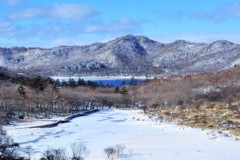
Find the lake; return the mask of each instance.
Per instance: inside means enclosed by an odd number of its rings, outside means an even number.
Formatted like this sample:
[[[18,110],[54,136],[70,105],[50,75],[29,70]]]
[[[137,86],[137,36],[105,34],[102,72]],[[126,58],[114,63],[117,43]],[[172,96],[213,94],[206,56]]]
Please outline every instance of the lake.
[[[116,87],[119,87],[123,85],[121,84],[129,84],[131,81],[131,77],[123,77],[125,78],[121,77],[51,77],[55,80],[57,80],[58,79],[61,83],[63,80],[67,82],[70,78],[75,79],[73,80],[78,81],[79,78],[84,80],[85,82],[90,81],[96,82],[98,85],[102,85],[106,86],[108,85]],[[135,78],[136,85],[137,84],[141,83],[145,81],[145,78],[143,77],[139,77]]]

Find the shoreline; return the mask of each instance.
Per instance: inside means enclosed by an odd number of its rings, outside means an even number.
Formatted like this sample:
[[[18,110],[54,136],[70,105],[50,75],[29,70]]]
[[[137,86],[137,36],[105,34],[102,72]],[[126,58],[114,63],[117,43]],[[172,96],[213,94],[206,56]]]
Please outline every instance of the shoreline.
[[[49,76],[55,80],[57,79],[61,80],[59,79],[68,79],[70,78],[77,79],[81,78],[79,79],[90,80],[129,80],[133,77],[137,80],[153,79],[154,77],[138,76]]]

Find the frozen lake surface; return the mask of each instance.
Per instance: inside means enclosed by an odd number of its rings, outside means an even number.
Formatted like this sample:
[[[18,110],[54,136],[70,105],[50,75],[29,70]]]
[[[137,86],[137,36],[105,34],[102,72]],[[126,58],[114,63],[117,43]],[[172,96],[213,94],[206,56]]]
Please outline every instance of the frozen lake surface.
[[[45,150],[49,147],[59,148],[60,147],[68,149],[69,154],[71,153],[69,149],[71,143],[79,141],[84,142],[88,148],[90,152],[86,159],[105,160],[106,156],[104,152],[104,148],[118,144],[123,144],[127,147],[122,157],[117,159],[132,160],[240,160],[240,141],[236,140],[232,137],[225,137],[218,134],[215,135],[209,131],[204,131],[187,127],[178,126],[164,122],[157,122],[144,115],[141,111],[108,110],[104,110],[90,115],[74,119],[69,123],[61,124],[54,128],[25,128],[29,125],[33,126],[34,122],[30,124],[20,124],[17,126],[6,126],[5,128],[18,144],[19,142],[23,148],[30,145],[37,151],[34,155],[36,159],[41,156],[41,152]],[[35,125],[39,125],[41,122],[37,121]]]

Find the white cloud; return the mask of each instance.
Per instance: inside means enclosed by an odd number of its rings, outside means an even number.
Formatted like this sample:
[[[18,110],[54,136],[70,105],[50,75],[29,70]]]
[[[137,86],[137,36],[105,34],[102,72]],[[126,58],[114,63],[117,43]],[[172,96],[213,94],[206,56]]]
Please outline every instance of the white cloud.
[[[228,4],[220,6],[211,11],[207,12],[199,12],[193,13],[190,17],[190,18],[203,19],[207,19],[212,20],[216,22],[219,22],[234,18],[240,18],[240,3],[230,3],[232,4]]]
[[[63,19],[76,20],[81,20],[93,15],[96,13],[93,9],[88,6],[79,4],[56,4],[58,5],[54,5],[51,16],[52,15],[55,18]]]
[[[15,12],[11,14],[10,14],[8,18],[11,20],[16,20],[20,19],[33,18],[40,16],[44,14],[45,10],[44,8],[28,8],[19,12]]]
[[[8,18],[11,20],[15,20],[28,19],[35,18],[41,16],[44,18],[48,18],[62,20],[82,20],[90,17],[95,15],[97,12],[88,6],[79,4],[55,4],[57,5],[47,6],[29,7],[22,8],[19,10],[13,10],[10,14],[9,12]]]
[[[226,16],[228,16],[240,18],[240,3],[238,2],[239,3],[235,3],[224,6],[219,9],[219,12],[222,12],[226,14]]]
[[[114,20],[108,22],[104,22],[100,20],[95,20],[100,16],[94,16],[98,13],[88,6],[79,4],[55,4],[57,5],[45,6],[39,6],[29,7],[28,5],[15,8],[11,9],[6,18],[1,22],[0,20],[0,37],[11,42],[15,45],[27,44],[27,46],[32,45],[50,46],[67,45],[75,45],[87,44],[100,41],[103,41],[110,38],[114,38],[117,36],[127,34],[134,34],[143,29],[141,26],[142,22],[133,20],[128,18],[122,18]],[[31,44],[24,43],[26,42],[31,43]]]
[[[14,26],[9,22],[0,22],[0,35],[3,39],[3,37],[6,38],[12,38],[15,34],[15,26]]]
[[[198,11],[190,12],[180,11],[176,11],[165,13],[160,14],[160,17],[165,19],[172,20],[176,20],[180,21],[186,19],[195,19],[197,20],[204,19],[216,22],[222,22],[231,19],[239,19],[240,17],[240,3],[238,2],[236,3],[231,3],[223,5],[221,5],[209,11]]]

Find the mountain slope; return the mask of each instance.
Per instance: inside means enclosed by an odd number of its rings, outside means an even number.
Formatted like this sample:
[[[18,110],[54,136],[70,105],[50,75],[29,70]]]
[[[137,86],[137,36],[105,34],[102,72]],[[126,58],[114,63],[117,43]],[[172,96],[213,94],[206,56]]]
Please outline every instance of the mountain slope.
[[[180,74],[185,74],[203,72],[213,72],[232,67],[235,65],[240,63],[240,45],[227,41],[217,41],[210,44],[200,43],[194,43],[182,40],[180,40],[167,44],[160,43],[143,36],[138,36],[129,35],[104,43],[95,43],[90,45],[80,46],[61,46],[49,49],[37,48],[14,47],[10,48],[0,48],[0,66],[7,67],[8,69],[26,71],[48,75],[60,75],[64,76],[71,75],[152,75],[158,74],[165,75]]]

